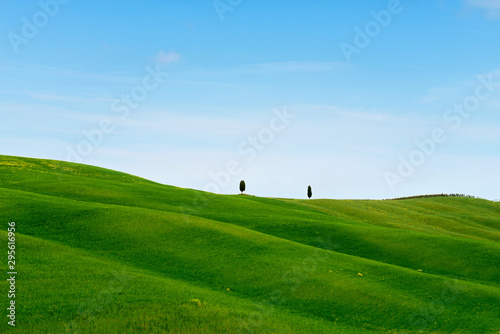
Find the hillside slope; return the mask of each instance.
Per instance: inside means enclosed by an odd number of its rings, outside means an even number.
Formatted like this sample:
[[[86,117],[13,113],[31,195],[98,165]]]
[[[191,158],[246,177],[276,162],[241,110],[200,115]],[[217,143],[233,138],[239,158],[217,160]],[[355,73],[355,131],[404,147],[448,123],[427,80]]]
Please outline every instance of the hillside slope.
[[[0,219],[5,226],[0,233],[4,244],[8,221],[15,221],[18,247],[18,323],[16,333],[63,332],[67,326],[81,332],[214,333],[234,332],[275,333],[416,333],[422,330],[437,333],[496,333],[500,328],[500,243],[500,204],[483,200],[464,198],[439,198],[392,201],[281,200],[246,196],[223,196],[163,185],[129,175],[100,168],[56,161],[0,156]],[[8,283],[4,281],[0,285],[6,292]]]

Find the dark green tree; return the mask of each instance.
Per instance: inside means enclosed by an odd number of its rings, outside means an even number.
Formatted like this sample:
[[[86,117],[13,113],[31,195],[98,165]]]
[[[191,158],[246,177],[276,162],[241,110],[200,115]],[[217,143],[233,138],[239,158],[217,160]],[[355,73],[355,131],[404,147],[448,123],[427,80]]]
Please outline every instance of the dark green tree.
[[[240,183],[239,188],[241,193],[243,194],[246,188],[246,186],[244,180],[241,180]]]
[[[312,197],[312,189],[310,185],[309,184],[307,191],[307,195],[309,199]]]

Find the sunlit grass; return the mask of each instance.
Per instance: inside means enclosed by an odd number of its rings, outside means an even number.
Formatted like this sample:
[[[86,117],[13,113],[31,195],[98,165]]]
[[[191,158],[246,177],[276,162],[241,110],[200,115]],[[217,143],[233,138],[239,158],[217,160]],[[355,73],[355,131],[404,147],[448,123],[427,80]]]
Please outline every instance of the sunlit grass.
[[[18,323],[15,333],[63,333],[68,326],[83,333],[300,333],[416,333],[420,331],[436,333],[494,333],[500,326],[499,253],[500,204],[478,199],[464,198],[432,198],[391,201],[282,200],[247,196],[222,196],[162,185],[132,176],[95,167],[51,161],[0,156],[0,221],[16,221],[18,237]],[[0,326],[0,332],[8,329],[5,320]],[[8,282],[2,281],[0,287],[6,291]],[[5,240],[6,223],[0,237]]]

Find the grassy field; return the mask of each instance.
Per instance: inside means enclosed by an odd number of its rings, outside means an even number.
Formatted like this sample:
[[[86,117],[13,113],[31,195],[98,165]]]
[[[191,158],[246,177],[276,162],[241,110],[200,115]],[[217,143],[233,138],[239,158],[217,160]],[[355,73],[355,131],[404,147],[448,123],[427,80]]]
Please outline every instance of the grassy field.
[[[16,222],[16,327],[9,326],[7,315],[9,283],[4,279],[0,282],[2,315],[0,332],[27,333],[411,333],[500,333],[500,203],[471,198],[439,197],[390,201],[346,200],[300,200],[218,195],[163,185],[129,175],[100,168],[56,161],[0,156],[0,232],[3,276],[7,278],[7,222]]]

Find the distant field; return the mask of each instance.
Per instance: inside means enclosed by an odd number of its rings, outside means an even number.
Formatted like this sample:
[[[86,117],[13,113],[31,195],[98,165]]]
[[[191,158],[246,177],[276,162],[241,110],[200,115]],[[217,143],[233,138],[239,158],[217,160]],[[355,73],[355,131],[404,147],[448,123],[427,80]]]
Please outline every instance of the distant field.
[[[0,229],[3,276],[7,278],[7,222],[16,222],[16,327],[9,327],[7,315],[9,283],[4,279],[0,282],[2,311],[0,332],[25,333],[452,333],[500,333],[500,203],[474,198],[438,197],[392,201],[275,199],[235,195],[218,195],[159,184],[130,175],[95,167],[56,161],[0,156]]]

